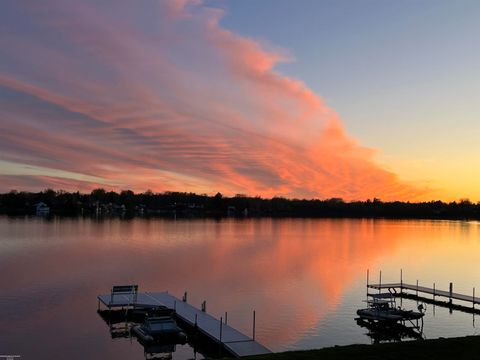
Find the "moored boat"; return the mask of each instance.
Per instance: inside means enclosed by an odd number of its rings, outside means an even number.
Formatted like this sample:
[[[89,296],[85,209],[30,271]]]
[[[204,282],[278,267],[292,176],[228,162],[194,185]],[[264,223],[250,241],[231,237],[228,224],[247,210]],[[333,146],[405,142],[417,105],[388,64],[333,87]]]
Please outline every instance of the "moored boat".
[[[389,294],[380,294],[373,296],[372,300],[367,300],[367,308],[357,310],[357,315],[363,320],[379,322],[393,322],[417,320],[423,318],[425,312],[420,311],[406,310],[396,306],[394,297]]]
[[[136,325],[132,327],[132,332],[140,339],[145,342],[151,342],[159,340],[163,341],[168,340],[178,343],[186,343],[186,335],[177,325],[175,321],[172,317],[164,316],[147,318],[142,325]]]

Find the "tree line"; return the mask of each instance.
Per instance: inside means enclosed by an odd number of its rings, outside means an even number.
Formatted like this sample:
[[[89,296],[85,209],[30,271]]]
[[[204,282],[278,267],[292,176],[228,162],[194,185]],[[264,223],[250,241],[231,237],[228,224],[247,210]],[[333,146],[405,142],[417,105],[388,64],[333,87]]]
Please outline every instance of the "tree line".
[[[116,192],[99,188],[87,193],[59,191],[49,189],[39,192],[11,191],[0,195],[0,214],[21,215],[35,214],[38,203],[44,203],[50,215],[81,216],[112,216],[140,216],[221,217],[225,216],[282,217],[307,217],[396,218],[459,219],[480,219],[480,203],[472,203],[467,199],[451,202],[434,201],[424,202],[385,202],[378,199],[347,202],[339,198],[325,199],[290,199],[279,197],[268,199],[257,197],[251,197],[241,194],[231,197],[223,196],[220,192],[213,196],[184,192],[170,192],[156,193],[149,191],[138,193],[128,190]]]

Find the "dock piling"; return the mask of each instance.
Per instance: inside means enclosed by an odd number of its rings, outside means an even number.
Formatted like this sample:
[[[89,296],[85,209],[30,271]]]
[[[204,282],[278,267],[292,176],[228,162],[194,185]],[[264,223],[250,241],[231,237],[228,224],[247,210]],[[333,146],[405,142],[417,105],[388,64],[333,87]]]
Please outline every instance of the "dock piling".
[[[475,308],[475,287],[473,287],[473,291],[472,302],[472,306],[474,310]]]
[[[222,343],[222,335],[223,323],[223,319],[224,318],[220,317],[219,327],[220,327],[219,340],[220,346]]]
[[[403,289],[403,269],[400,269],[400,293],[402,293]]]
[[[226,311],[225,314],[225,324],[227,324],[228,313]]]
[[[253,314],[253,340],[255,340],[255,335],[256,319],[256,314],[254,309]]]
[[[206,300],[204,300],[201,305],[201,310],[202,312],[206,312]]]
[[[473,317],[472,322],[473,320],[473,326],[475,329],[475,287],[473,287],[472,302]]]
[[[219,357],[221,357],[222,347],[222,335],[223,323],[223,319],[224,318],[220,317],[220,321],[219,324],[220,328],[219,339]]]
[[[449,284],[449,303],[451,306],[452,302],[452,298],[453,288],[453,284],[451,281]]]
[[[366,283],[367,287],[366,286],[367,292],[367,299],[368,297],[369,280],[369,269],[367,269],[366,279]]]
[[[187,291],[185,291],[182,299],[183,302],[187,302],[187,294],[188,296]]]
[[[378,291],[379,289],[379,293],[381,293],[382,276],[382,271],[380,271],[379,274],[379,283],[380,285]]]

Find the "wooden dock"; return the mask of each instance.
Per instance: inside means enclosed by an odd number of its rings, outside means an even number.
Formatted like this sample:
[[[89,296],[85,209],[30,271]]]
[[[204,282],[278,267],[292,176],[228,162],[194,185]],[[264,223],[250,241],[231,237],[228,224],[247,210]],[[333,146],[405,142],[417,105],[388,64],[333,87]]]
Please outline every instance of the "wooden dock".
[[[175,316],[189,325],[194,326],[203,334],[215,342],[221,345],[234,356],[239,357],[272,353],[269,349],[254,340],[254,336],[251,338],[225,323],[222,318],[219,320],[203,311],[172,295],[167,292],[144,292],[132,294],[99,295],[98,300],[109,308],[119,308],[133,306],[153,307],[158,306],[164,306],[175,311]]]
[[[387,290],[390,294],[401,297],[420,300],[462,311],[477,313],[480,309],[476,309],[475,305],[480,304],[480,298],[475,296],[475,287],[472,288],[472,294],[470,295],[453,292],[453,283],[449,283],[449,290],[443,290],[437,289],[434,282],[432,287],[420,286],[417,279],[416,284],[405,283],[403,280],[403,270],[400,270],[400,282],[396,283],[382,283],[382,272],[379,273],[379,282],[371,284],[369,282],[369,272],[367,269],[367,295],[371,296],[375,294],[368,294],[368,289],[373,289],[378,290],[379,294],[383,290]],[[453,299],[454,300],[462,301],[462,304],[452,304]],[[421,295],[429,295],[433,298],[429,299]],[[444,301],[437,300],[437,298],[443,299],[447,301]],[[463,303],[471,304],[470,307]]]
[[[381,290],[386,290],[395,295],[399,295],[406,290],[415,292],[415,296],[421,293],[431,295],[435,297],[441,297],[445,298],[450,302],[453,300],[458,300],[466,302],[472,303],[472,307],[473,306],[480,303],[480,298],[475,296],[474,292],[472,292],[472,295],[467,295],[453,292],[453,287],[451,283],[450,290],[446,291],[437,289],[435,287],[429,288],[431,287],[419,286],[418,284],[396,283],[388,283],[384,284],[368,284],[367,287],[372,289]]]

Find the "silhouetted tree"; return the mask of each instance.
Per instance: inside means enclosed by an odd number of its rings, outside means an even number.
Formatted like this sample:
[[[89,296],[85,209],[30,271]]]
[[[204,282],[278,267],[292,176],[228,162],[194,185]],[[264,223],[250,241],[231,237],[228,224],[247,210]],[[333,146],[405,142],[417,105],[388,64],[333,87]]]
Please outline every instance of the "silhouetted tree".
[[[91,195],[91,199],[95,202],[104,202],[104,201],[106,197],[106,193],[105,189],[101,188],[96,189],[92,190]]]

